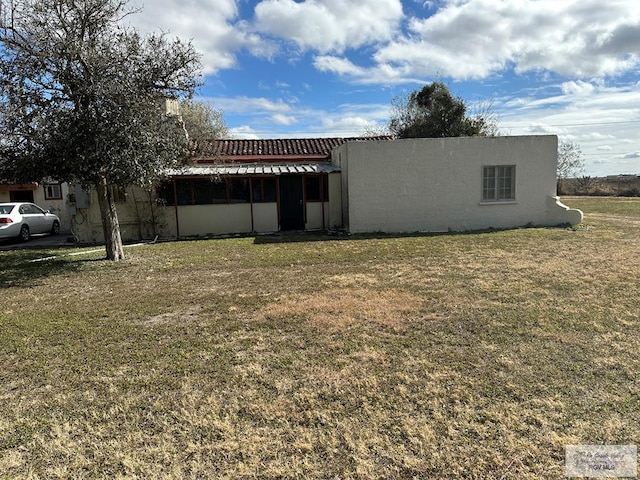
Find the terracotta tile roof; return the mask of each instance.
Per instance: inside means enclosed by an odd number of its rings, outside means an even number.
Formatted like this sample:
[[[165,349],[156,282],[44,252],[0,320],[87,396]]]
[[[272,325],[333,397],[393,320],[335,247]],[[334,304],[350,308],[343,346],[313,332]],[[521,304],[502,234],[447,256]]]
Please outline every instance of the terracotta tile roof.
[[[393,137],[385,136],[371,137],[331,138],[265,139],[225,139],[217,140],[211,145],[210,154],[205,158],[201,159],[203,164],[216,159],[252,160],[291,159],[303,159],[311,157],[317,160],[322,159],[329,159],[333,149],[348,141],[389,140]]]

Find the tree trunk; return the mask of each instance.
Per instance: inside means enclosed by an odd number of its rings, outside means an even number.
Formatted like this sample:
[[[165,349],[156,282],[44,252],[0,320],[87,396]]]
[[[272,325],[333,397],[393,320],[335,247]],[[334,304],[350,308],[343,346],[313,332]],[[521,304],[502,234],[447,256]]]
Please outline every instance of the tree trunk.
[[[118,261],[124,259],[124,254],[119,225],[115,204],[108,184],[106,178],[102,177],[96,181],[96,185],[105,241],[106,254],[107,260]]]

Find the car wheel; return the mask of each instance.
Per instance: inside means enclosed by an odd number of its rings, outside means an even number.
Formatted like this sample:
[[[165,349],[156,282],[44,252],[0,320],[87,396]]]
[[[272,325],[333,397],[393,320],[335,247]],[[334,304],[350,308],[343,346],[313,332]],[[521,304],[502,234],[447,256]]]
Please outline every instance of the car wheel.
[[[60,225],[58,221],[56,219],[53,223],[50,233],[53,235],[58,235],[60,232]]]
[[[22,225],[21,230],[20,228],[19,238],[22,242],[26,242],[29,240],[30,236],[30,231],[28,225]]]

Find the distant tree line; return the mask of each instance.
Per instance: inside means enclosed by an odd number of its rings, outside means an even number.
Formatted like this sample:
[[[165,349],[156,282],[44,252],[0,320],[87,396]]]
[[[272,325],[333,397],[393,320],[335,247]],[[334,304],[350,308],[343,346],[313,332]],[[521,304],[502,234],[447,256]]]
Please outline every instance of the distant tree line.
[[[585,176],[563,179],[558,190],[558,195],[610,196],[635,197],[640,197],[640,176],[636,175],[618,175],[603,177]]]

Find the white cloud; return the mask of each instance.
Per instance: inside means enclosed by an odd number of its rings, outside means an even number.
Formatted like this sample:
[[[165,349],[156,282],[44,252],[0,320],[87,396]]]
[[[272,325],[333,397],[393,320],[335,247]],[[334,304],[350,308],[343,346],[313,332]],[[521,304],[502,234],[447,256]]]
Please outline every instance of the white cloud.
[[[271,117],[272,120],[275,124],[289,126],[294,124],[298,122],[297,121],[295,117],[281,114],[276,114]]]
[[[291,111],[292,107],[281,99],[273,100],[263,97],[252,97],[241,96],[237,97],[222,97],[206,99],[211,103],[225,112],[231,114],[245,114],[261,116],[267,114],[286,113]]]
[[[339,75],[352,76],[362,76],[367,70],[357,66],[347,59],[329,55],[325,55],[323,56],[317,56],[314,60],[314,66],[321,71],[330,71]]]
[[[528,126],[522,127],[526,134],[541,135],[566,135],[568,131],[558,126],[541,123],[535,123]]]
[[[634,169],[640,173],[640,166],[634,157],[626,158],[627,164],[623,167],[621,159],[640,148],[640,140],[637,133],[640,122],[640,111],[637,107],[640,103],[640,84],[634,84],[626,86],[609,87],[601,83],[593,83],[591,87],[576,83],[579,88],[568,88],[565,82],[556,86],[556,92],[545,92],[546,97],[524,96],[496,102],[499,107],[498,114],[505,134],[556,134],[563,140],[574,140],[580,145],[586,159],[587,174],[592,175],[614,174],[621,169]],[[588,96],[582,92],[591,92]],[[617,158],[617,161],[605,160]]]
[[[322,53],[333,52],[342,52],[348,49],[390,40],[398,28],[403,15],[401,0],[361,0],[356,4],[342,0],[307,0],[302,2],[291,0],[264,0],[255,7],[255,30],[261,33],[295,42],[301,49],[312,49]]]
[[[566,95],[589,95],[593,93],[595,89],[594,85],[590,83],[582,81],[569,81],[571,82],[566,82],[561,85],[562,92]]]
[[[600,132],[591,132],[584,134],[581,138],[585,140],[609,140],[617,138],[614,135],[610,134],[604,134]]]
[[[229,130],[230,137],[238,139],[249,139],[247,140],[255,139],[259,139],[260,137],[254,130],[254,129],[246,125],[241,126],[233,128]]]
[[[142,8],[141,12],[126,18],[126,22],[146,33],[153,31],[163,31],[174,37],[192,41],[194,46],[201,54],[205,74],[214,73],[221,69],[233,68],[236,64],[235,53],[245,47],[258,56],[271,56],[274,52],[274,47],[271,42],[261,39],[257,35],[246,32],[237,21],[238,12],[235,0],[193,0],[189,2],[179,3],[174,0],[155,0],[148,2],[141,0],[134,0],[131,7]]]
[[[387,104],[358,104],[346,103],[338,106],[334,109],[330,111],[317,111],[307,112],[309,120],[312,117],[321,123],[317,126],[318,130],[324,132],[329,136],[337,136],[344,137],[359,136],[367,132],[384,130],[390,114],[390,106]]]
[[[393,39],[375,52],[373,58],[376,64],[362,71],[346,72],[354,81],[364,83],[389,83],[436,76],[443,76],[458,79],[478,79],[490,76],[512,67],[519,73],[531,71],[550,71],[573,78],[583,79],[616,75],[636,69],[640,62],[640,2],[620,1],[607,2],[605,7],[601,0],[525,0],[517,1],[477,0],[458,0],[442,5],[436,13],[430,17],[408,19],[407,34]],[[565,85],[576,93],[587,93],[582,90],[590,85],[575,82]]]
[[[147,3],[143,0],[134,0],[133,6],[143,6],[142,13],[128,17],[127,21],[146,31],[162,29],[193,43],[202,54],[206,74],[236,67],[238,51],[246,50],[257,56],[271,58],[289,42],[301,51],[311,50],[320,53],[313,64],[322,71],[331,72],[360,83],[404,83],[436,76],[458,79],[480,79],[514,68],[519,73],[531,71],[551,71],[576,79],[602,78],[631,71],[640,65],[640,2],[621,0],[606,2],[606,8],[601,0],[524,0],[516,1],[480,0],[446,0],[438,2],[413,2],[426,6],[421,11],[432,16],[406,18],[401,0],[362,0],[356,4],[342,0],[262,0],[255,6],[253,19],[240,19],[237,0],[191,0],[182,4],[172,0],[155,0]],[[586,94],[593,84],[575,81],[566,83],[567,93]],[[369,47],[370,56],[366,66],[350,56],[353,49]]]
[[[324,118],[322,123],[324,129],[329,132],[333,132],[337,135],[344,136],[358,136],[371,129],[373,125],[379,125],[375,122],[372,122],[370,118],[359,116],[345,116],[347,117]]]

